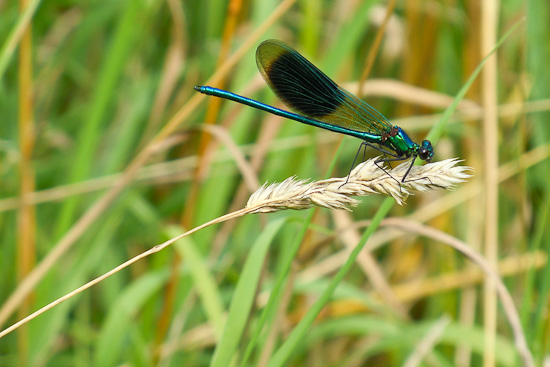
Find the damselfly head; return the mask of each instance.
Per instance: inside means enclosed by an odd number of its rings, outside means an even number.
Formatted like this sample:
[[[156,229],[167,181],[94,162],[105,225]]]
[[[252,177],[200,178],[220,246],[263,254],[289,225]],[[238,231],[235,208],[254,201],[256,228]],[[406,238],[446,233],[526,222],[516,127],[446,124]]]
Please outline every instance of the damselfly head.
[[[428,140],[424,140],[421,146],[418,150],[417,154],[419,158],[428,162],[431,162],[431,160],[434,154],[433,149],[433,148],[430,141]]]

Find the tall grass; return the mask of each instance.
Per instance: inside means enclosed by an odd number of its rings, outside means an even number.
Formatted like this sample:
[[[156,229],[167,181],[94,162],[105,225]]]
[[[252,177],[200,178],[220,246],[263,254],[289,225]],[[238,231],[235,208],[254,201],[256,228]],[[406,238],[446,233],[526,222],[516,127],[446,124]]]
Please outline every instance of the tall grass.
[[[402,365],[471,366],[517,366],[526,362],[509,322],[508,308],[490,306],[494,289],[482,286],[490,270],[481,271],[461,253],[439,244],[458,241],[493,259],[519,313],[528,348],[538,366],[550,355],[550,268],[548,264],[550,195],[550,129],[550,72],[550,5],[544,0],[502,0],[496,8],[481,8],[477,2],[412,1],[394,3],[377,1],[203,1],[33,2],[21,17],[19,7],[28,5],[0,1],[0,330],[137,255],[196,226],[245,207],[249,196],[263,183],[280,181],[295,175],[301,179],[346,175],[360,142],[193,92],[193,85],[214,85],[281,107],[258,75],[253,57],[256,44],[273,37],[291,44],[340,84],[353,91],[361,90],[366,100],[420,142],[429,134],[435,141],[435,161],[460,156],[475,174],[454,192],[430,191],[408,196],[405,206],[393,206],[377,196],[364,197],[352,213],[323,209],[248,215],[203,229],[139,261],[51,309],[0,338],[0,366],[36,365],[289,366],[385,366]],[[476,78],[468,88],[462,89],[494,44],[524,16],[527,20],[514,29],[486,66],[493,77]]]

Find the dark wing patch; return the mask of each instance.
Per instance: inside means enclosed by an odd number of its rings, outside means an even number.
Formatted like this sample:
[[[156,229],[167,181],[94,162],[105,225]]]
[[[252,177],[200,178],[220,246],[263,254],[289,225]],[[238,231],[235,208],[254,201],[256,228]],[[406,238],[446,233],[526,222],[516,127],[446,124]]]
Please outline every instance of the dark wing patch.
[[[321,71],[301,55],[283,42],[275,40],[266,40],[257,48],[256,59],[258,67],[265,81],[283,102],[293,110],[308,117],[348,129],[381,134],[391,129],[391,125],[384,116],[369,105],[355,96],[341,88]]]

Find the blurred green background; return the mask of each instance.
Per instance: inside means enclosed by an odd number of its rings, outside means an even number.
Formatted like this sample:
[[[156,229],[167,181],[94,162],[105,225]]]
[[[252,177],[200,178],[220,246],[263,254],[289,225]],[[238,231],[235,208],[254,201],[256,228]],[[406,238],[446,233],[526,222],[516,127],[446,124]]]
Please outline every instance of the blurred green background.
[[[266,0],[0,1],[0,325],[4,328],[136,255],[188,229],[245,206],[248,197],[261,183],[280,181],[288,177],[323,179],[335,160],[334,177],[346,176],[360,141],[196,93],[192,86],[208,84],[282,107],[263,82],[255,66],[255,47],[263,40],[276,37],[293,46],[337,82],[356,94],[363,77],[368,76],[360,96],[421,142],[499,38],[524,17],[466,93],[435,146],[435,161],[457,156],[474,169],[474,177],[454,192],[433,191],[409,197],[405,206],[393,206],[388,216],[394,218],[377,229],[359,258],[318,315],[304,316],[330,283],[385,198],[365,196],[351,214],[320,209],[249,215],[207,228],[139,262],[61,304],[0,339],[0,366],[465,366],[521,366],[507,318],[483,285],[483,275],[462,256],[430,236],[410,230],[421,223],[458,238],[497,263],[518,310],[528,344],[537,364],[550,354],[550,269],[549,264],[550,156],[550,3],[545,0],[462,1]],[[20,7],[31,9],[22,19]]]

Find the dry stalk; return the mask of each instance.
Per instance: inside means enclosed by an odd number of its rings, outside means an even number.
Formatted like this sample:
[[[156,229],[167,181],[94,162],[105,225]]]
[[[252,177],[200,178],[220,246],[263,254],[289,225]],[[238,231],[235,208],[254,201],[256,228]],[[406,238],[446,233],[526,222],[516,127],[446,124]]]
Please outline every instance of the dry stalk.
[[[251,213],[270,212],[286,209],[305,209],[315,205],[332,209],[345,209],[357,205],[359,201],[350,196],[361,196],[377,193],[391,195],[399,204],[403,203],[404,197],[410,195],[406,188],[422,191],[435,187],[451,189],[458,183],[463,181],[472,176],[464,172],[472,169],[468,166],[455,166],[461,160],[455,159],[450,159],[421,166],[413,166],[404,184],[400,182],[410,163],[406,162],[393,169],[382,171],[375,163],[375,158],[358,165],[350,174],[349,180],[345,177],[307,183],[292,177],[278,184],[264,185],[251,196],[245,208],[214,219],[152,248],[130,259],[104,274],[52,302],[0,332],[0,339],[43,313],[113,275],[141,259],[160,251],[177,241],[208,226],[219,223]]]
[[[409,160],[392,169],[386,169],[387,173],[375,164],[376,158],[361,163],[352,170],[349,177],[331,178],[326,180],[309,182],[291,177],[280,183],[265,184],[251,195],[246,207],[254,213],[263,213],[289,209],[299,210],[317,206],[333,209],[342,209],[349,210],[360,202],[352,196],[364,196],[372,194],[384,194],[392,196],[398,204],[402,205],[409,194],[409,189],[420,191],[425,191],[432,188],[453,189],[457,183],[463,182],[472,175],[464,173],[473,169],[469,167],[455,165],[461,161],[455,158],[413,167],[407,176],[405,182],[400,182],[410,166]]]

